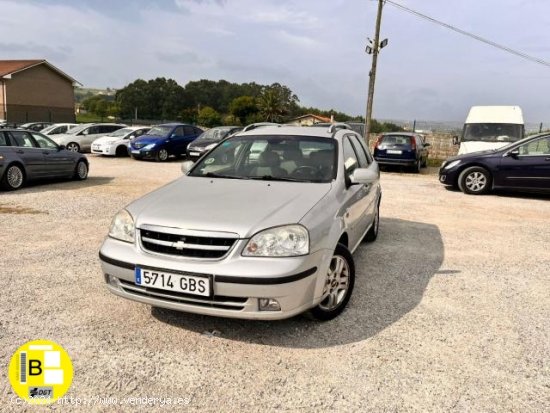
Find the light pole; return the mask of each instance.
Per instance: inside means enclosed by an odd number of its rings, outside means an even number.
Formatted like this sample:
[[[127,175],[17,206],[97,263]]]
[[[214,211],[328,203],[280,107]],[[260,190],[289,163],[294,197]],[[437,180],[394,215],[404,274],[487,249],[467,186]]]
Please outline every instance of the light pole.
[[[379,41],[382,11],[385,0],[378,0],[378,7],[374,39],[373,41],[369,40],[372,46],[368,45],[365,50],[368,54],[372,54],[372,66],[369,75],[369,83],[367,104],[365,120],[365,139],[367,144],[369,144],[369,136],[372,120],[372,112],[374,92],[375,81],[378,55],[380,50],[388,44],[388,39],[385,39],[381,42]]]

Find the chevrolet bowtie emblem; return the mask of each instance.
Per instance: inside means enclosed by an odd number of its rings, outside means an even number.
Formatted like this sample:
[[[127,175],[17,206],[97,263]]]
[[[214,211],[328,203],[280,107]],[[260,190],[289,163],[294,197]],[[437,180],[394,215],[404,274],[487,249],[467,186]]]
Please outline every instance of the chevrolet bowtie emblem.
[[[186,244],[186,243],[182,241],[178,241],[174,243],[173,242],[173,247],[177,249],[178,250],[183,250],[185,248]]]

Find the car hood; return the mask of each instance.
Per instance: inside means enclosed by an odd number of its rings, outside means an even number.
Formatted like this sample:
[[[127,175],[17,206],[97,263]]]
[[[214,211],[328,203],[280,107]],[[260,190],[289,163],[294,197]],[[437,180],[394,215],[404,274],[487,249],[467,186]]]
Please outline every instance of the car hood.
[[[468,154],[476,152],[484,152],[489,151],[500,148],[506,146],[510,144],[510,142],[486,142],[470,141],[460,142],[459,155]]]
[[[104,136],[103,137],[96,139],[92,142],[95,144],[104,144],[108,142],[114,142],[119,141],[124,139],[120,137],[116,137]]]
[[[298,223],[310,209],[331,190],[331,183],[303,183],[192,177],[185,176],[139,199],[126,208],[136,219],[136,227],[146,224],[203,231],[229,232],[238,234],[240,238],[248,238],[260,230],[281,225]]]
[[[219,140],[202,140],[198,142],[197,141],[191,142],[188,147],[190,149],[195,148],[200,149],[204,148],[209,145],[214,144],[216,144],[220,142]]]
[[[132,144],[138,144],[136,143],[145,144],[157,144],[167,139],[166,137],[147,135],[143,135],[139,137],[133,140],[132,139]]]
[[[460,160],[476,158],[489,156],[494,155],[497,151],[497,149],[493,149],[489,150],[486,150],[468,153],[462,154],[447,158],[446,161],[449,162],[456,160]]]

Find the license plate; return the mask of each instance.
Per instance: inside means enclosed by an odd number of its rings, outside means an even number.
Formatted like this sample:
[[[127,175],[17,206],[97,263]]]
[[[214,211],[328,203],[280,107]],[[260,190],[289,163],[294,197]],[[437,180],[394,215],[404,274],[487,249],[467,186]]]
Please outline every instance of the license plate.
[[[200,156],[200,153],[198,152],[190,152],[190,155],[193,156]]]
[[[211,285],[209,277],[187,274],[176,274],[158,270],[135,267],[135,281],[136,285],[165,290],[173,291],[202,296],[211,296]]]
[[[131,153],[134,154],[140,154],[140,151],[138,150],[132,150]]]
[[[387,152],[387,154],[394,154],[398,155],[402,154],[402,151],[400,150],[392,150],[388,149]]]

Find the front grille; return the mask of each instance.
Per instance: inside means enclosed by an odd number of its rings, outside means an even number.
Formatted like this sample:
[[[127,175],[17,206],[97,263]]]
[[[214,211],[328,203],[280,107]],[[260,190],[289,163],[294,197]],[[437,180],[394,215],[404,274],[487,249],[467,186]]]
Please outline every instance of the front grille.
[[[215,295],[211,298],[207,298],[193,295],[163,290],[140,286],[128,281],[120,279],[121,288],[127,293],[155,299],[160,299],[171,302],[191,305],[203,307],[208,307],[229,310],[240,311],[244,309],[244,305],[247,301],[249,297],[232,297]]]
[[[145,250],[153,252],[191,258],[217,259],[226,255],[232,247],[238,238],[225,238],[190,235],[173,234],[149,230],[141,228],[140,233],[142,246]]]

